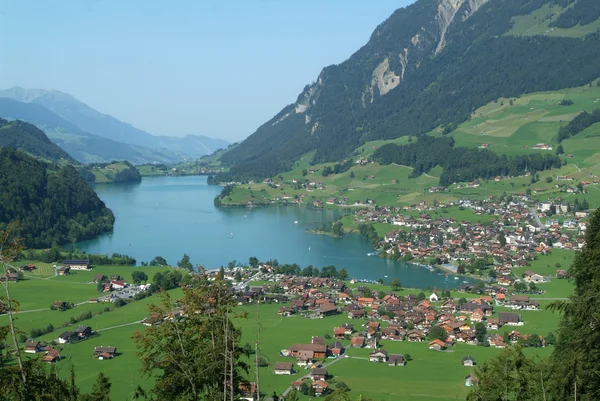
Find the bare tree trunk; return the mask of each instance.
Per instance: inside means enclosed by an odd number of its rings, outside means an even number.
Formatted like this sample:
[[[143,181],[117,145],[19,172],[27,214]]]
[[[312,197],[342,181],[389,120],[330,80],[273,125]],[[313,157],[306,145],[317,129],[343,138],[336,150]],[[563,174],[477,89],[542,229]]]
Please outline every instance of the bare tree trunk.
[[[224,363],[224,372],[223,393],[223,401],[227,401],[227,373],[228,365],[227,361],[228,351],[228,337],[227,322],[227,318],[226,316],[224,328],[225,332],[225,342]]]

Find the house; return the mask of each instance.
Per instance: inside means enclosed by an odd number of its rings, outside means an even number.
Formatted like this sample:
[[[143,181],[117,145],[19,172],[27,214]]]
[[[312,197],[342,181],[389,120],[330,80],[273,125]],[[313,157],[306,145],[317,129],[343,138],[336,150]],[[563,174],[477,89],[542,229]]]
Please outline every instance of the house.
[[[240,395],[240,399],[247,401],[255,401],[256,389],[256,383],[252,382],[248,383],[240,383],[239,386]]]
[[[52,305],[51,309],[56,310],[63,310],[63,311],[67,309],[67,306],[66,302],[62,301],[55,301]]]
[[[467,356],[462,359],[462,364],[463,366],[467,366],[471,367],[475,365],[475,362],[473,358],[469,356]]]
[[[293,344],[289,349],[291,356],[298,357],[300,351],[313,351],[315,359],[321,359],[327,357],[327,348],[325,344]]]
[[[317,380],[319,381],[314,381],[312,384],[312,386],[315,392],[315,395],[319,396],[323,394],[327,389],[328,388],[328,384],[325,381],[321,380]]]
[[[276,362],[274,366],[274,373],[278,375],[284,375],[282,374],[291,375],[293,372],[293,363],[289,362]]]
[[[87,339],[92,333],[92,328],[89,326],[81,325],[76,328],[75,333],[79,339]]]
[[[544,277],[530,270],[528,270],[524,272],[523,277],[524,281],[529,283],[533,282],[534,283],[541,283],[545,282]]]
[[[435,302],[439,301],[439,297],[437,293],[435,288],[433,292],[429,297],[429,301],[431,302]]]
[[[344,339],[344,338],[346,334],[346,330],[342,327],[335,327],[333,330],[333,334],[334,338],[339,339]]]
[[[343,328],[344,328],[346,336],[347,335],[351,335],[354,331],[354,326],[355,325],[346,323],[341,326]]]
[[[299,351],[298,353],[297,360],[297,364],[300,366],[307,366],[313,362],[315,358],[314,357],[314,352],[312,351]]]
[[[63,268],[67,268],[75,270],[90,270],[91,266],[89,260],[64,260],[62,266]]]
[[[330,316],[338,313],[338,308],[335,304],[331,303],[325,303],[320,306],[320,307],[316,309],[317,314],[323,316]]]
[[[48,348],[43,358],[42,359],[43,361],[49,363],[53,363],[58,361],[62,358],[61,357],[58,351],[52,348]]]
[[[40,351],[41,350],[41,346],[40,342],[32,339],[28,339],[25,344],[24,349],[25,353],[36,353]]]
[[[429,343],[429,349],[436,350],[441,351],[439,350],[445,349],[446,345],[446,343],[445,342],[438,339],[437,339],[430,342]]]
[[[57,342],[61,344],[69,343],[77,340],[77,334],[71,331],[65,331],[58,337]]]
[[[408,331],[407,337],[409,342],[419,342],[423,341],[423,338],[424,336],[422,332],[418,330],[413,330],[409,332]]]
[[[404,355],[398,354],[390,354],[387,362],[389,366],[404,366],[406,365],[406,361],[403,356]]]
[[[310,376],[313,381],[318,380],[325,380],[327,376],[327,369],[325,368],[312,368]]]
[[[498,312],[498,317],[500,325],[521,325],[522,323],[518,314],[514,313],[506,312],[500,312],[499,314]]]
[[[122,281],[118,280],[111,280],[111,282],[110,283],[113,289],[122,289],[126,287],[126,283]]]
[[[377,349],[379,345],[378,342],[378,337],[375,335],[374,335],[366,339],[366,341],[365,348],[372,349]]]
[[[160,313],[156,312],[152,312],[149,316],[143,319],[141,323],[146,326],[154,326],[159,324],[163,321],[163,317]]]
[[[505,348],[506,345],[504,341],[503,337],[498,334],[496,334],[489,337],[488,340],[491,346],[498,348]]]
[[[495,318],[488,318],[485,323],[486,323],[486,329],[489,330],[498,330],[499,326],[499,319]]]
[[[19,268],[23,271],[26,272],[30,272],[36,269],[36,266],[32,264],[26,264],[28,265],[23,265]]]
[[[479,382],[479,381],[475,375],[471,373],[465,377],[465,386],[467,386],[468,387],[477,385]]]
[[[336,340],[335,342],[330,345],[329,346],[328,348],[331,354],[335,356],[338,356],[342,354],[344,349],[344,348],[343,344],[339,341]]]
[[[348,317],[350,319],[360,319],[365,317],[366,315],[366,311],[361,309],[357,310],[353,310],[349,312]]]
[[[351,337],[351,347],[358,348],[364,347],[363,346],[365,342],[365,337],[361,336]]]
[[[112,347],[98,346],[100,347],[95,347],[94,352],[96,358],[100,360],[104,360],[111,359],[116,355],[116,347]]]
[[[369,354],[369,360],[372,362],[386,362],[388,356],[388,352],[387,351],[383,349],[379,349]]]
[[[59,276],[64,276],[70,274],[70,267],[64,267],[64,266],[57,269],[57,272]]]

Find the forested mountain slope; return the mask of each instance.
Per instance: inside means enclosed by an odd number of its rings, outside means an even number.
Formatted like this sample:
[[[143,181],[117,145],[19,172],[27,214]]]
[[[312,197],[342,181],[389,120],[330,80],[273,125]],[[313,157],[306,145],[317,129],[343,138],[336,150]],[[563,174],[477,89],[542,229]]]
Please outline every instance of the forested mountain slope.
[[[100,233],[111,230],[114,223],[114,216],[72,165],[68,165],[55,171],[48,170],[50,166],[20,151],[3,146],[0,150],[0,226],[16,221],[20,223],[22,236],[29,247],[47,247],[55,243],[61,244],[89,239]]]
[[[341,160],[366,141],[422,134],[442,125],[455,124],[465,121],[476,108],[501,97],[514,97],[527,93],[585,85],[600,76],[600,32],[581,37],[544,36],[520,36],[507,34],[513,27],[515,18],[530,15],[543,7],[559,10],[552,18],[555,23],[565,27],[595,23],[597,17],[567,17],[571,14],[581,15],[586,0],[419,0],[412,5],[398,10],[375,30],[368,43],[342,64],[325,67],[315,82],[305,87],[296,102],[287,106],[237,147],[222,156],[222,162],[231,166],[230,174],[222,176],[223,180],[267,177],[289,169],[300,156],[314,150],[314,162]]]
[[[52,142],[43,132],[33,125],[20,121],[8,121],[0,118],[0,147],[9,147],[27,152],[32,155],[46,160],[55,162],[61,160],[76,162],[71,156],[57,145]]]

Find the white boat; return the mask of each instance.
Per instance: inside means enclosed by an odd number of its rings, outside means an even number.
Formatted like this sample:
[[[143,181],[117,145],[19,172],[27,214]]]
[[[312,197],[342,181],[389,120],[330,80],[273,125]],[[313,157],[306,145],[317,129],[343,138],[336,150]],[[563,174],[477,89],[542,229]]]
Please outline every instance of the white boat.
[[[297,219],[295,222],[294,220],[294,224],[298,224],[298,223]]]
[[[459,280],[459,277],[454,277],[455,280]]]

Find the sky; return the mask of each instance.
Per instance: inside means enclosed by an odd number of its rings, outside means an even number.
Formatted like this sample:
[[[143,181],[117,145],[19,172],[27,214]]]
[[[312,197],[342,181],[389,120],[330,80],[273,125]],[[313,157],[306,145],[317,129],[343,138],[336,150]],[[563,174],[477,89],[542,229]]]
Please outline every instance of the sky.
[[[196,134],[236,141],[248,136],[288,104],[293,103],[305,85],[314,81],[324,66],[342,62],[367,42],[374,29],[396,9],[411,4],[413,0],[129,0],[7,0],[0,3],[0,90],[15,86],[64,91],[99,111],[113,116],[156,135],[178,136]]]

